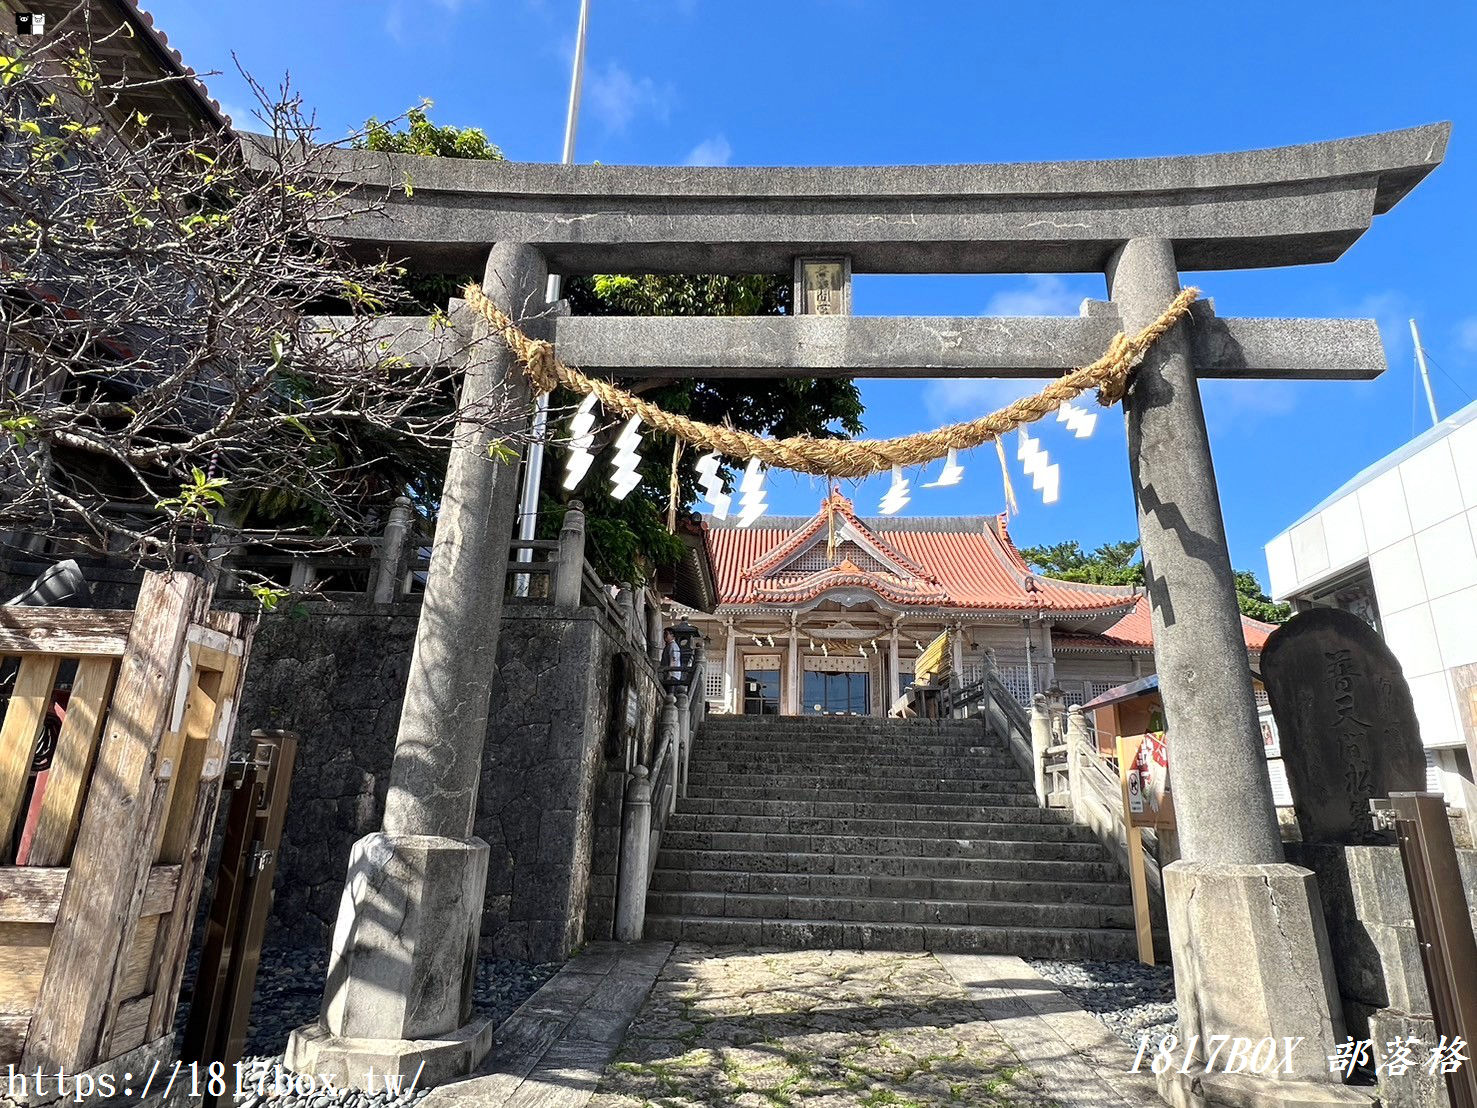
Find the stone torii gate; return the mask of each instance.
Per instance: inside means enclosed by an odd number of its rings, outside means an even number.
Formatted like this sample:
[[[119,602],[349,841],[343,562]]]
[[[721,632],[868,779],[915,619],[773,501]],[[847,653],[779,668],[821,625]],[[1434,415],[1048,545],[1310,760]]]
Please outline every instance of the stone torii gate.
[[[446,160],[358,151],[337,154],[340,180],[386,201],[382,212],[351,219],[341,233],[361,248],[383,249],[425,271],[485,271],[484,288],[497,305],[588,373],[621,376],[1051,376],[1094,360],[1119,329],[1132,333],[1154,319],[1181,290],[1179,272],[1330,263],[1442,161],[1450,126],[1440,124],[1332,142],[1220,155],[1066,163],[874,168],[705,168],[577,166]],[[1156,669],[1174,738],[1173,781],[1183,858],[1164,873],[1183,1036],[1304,1037],[1276,1104],[1316,1091],[1321,1103],[1370,1103],[1357,1092],[1332,1085],[1325,1057],[1344,1034],[1313,875],[1286,863],[1269,787],[1197,378],[1369,379],[1386,368],[1379,332],[1371,320],[1222,319],[1204,302],[1147,354],[1124,400],[1132,481],[1152,603]],[[471,834],[510,535],[514,532],[516,467],[488,464],[484,445],[499,429],[465,424],[448,475],[398,741],[384,831],[360,841],[351,862],[321,1025],[296,1032],[288,1060],[299,1068],[358,1080],[369,1064],[441,1080],[476,1064],[492,1030],[469,1021],[470,988],[488,849]],[[1078,318],[569,318],[542,302],[546,273],[790,273],[796,257],[848,256],[854,273],[1104,273],[1109,300],[1088,303]],[[483,330],[469,361],[464,396],[525,384],[506,347]],[[1237,1093],[1231,1076],[1163,1087],[1176,1103],[1216,1103]],[[412,358],[441,356],[431,334],[397,351]]]

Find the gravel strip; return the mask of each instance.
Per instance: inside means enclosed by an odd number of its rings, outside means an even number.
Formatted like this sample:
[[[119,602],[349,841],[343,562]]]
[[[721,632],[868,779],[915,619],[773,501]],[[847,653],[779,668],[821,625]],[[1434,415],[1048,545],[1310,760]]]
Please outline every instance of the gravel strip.
[[[1062,993],[1101,1021],[1128,1045],[1137,1050],[1142,1034],[1148,1034],[1151,1043],[1157,1044],[1161,1036],[1174,1031],[1177,1018],[1172,968],[1164,965],[1148,966],[1133,962],[1065,961],[1033,960],[1029,964],[1046,979],[1059,987]]]
[[[429,1090],[420,1088],[394,1097],[380,1090],[370,1094],[355,1090],[340,1091],[330,1098],[319,1091],[271,1096],[274,1076],[282,1061],[287,1038],[292,1030],[318,1018],[328,959],[325,949],[280,948],[263,950],[243,1061],[247,1063],[246,1094],[235,1099],[237,1105],[271,1104],[275,1108],[377,1108],[415,1103]],[[534,964],[489,956],[479,961],[473,993],[473,1012],[500,1024],[560,968],[557,964]],[[177,1028],[181,1037],[188,1017],[182,1004]],[[260,1097],[254,1087],[265,1083],[268,1095]],[[195,967],[192,959],[188,977],[193,978]]]

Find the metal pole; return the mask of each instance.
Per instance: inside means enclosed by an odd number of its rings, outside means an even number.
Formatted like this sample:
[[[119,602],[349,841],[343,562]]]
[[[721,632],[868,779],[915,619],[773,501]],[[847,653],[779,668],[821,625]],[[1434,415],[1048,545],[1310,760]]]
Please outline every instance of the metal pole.
[[[1433,426],[1437,425],[1440,420],[1433,392],[1427,364],[1416,322],[1412,317],[1409,322],[1414,345],[1415,355],[1422,380]]]
[[[533,540],[536,534],[539,490],[544,458],[544,438],[548,422],[549,396],[545,394],[537,396],[532,426],[532,439],[527,454],[519,510],[518,538],[523,541]],[[580,12],[561,164],[572,165],[574,161],[581,95],[589,10],[589,0],[581,0]],[[556,273],[549,276],[546,288],[546,303],[558,303],[562,290],[562,276]],[[527,596],[530,578],[528,574],[518,574],[514,583],[515,596]],[[527,562],[532,560],[532,549],[519,549],[515,555],[518,562]]]

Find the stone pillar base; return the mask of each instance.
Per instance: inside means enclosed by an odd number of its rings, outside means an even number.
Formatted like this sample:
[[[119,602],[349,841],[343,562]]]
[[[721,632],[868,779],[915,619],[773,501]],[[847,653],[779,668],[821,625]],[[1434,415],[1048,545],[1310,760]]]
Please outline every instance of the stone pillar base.
[[[1275,1080],[1262,1076],[1224,1073],[1185,1075],[1172,1070],[1157,1078],[1160,1096],[1174,1108],[1373,1108],[1380,1103],[1373,1088],[1354,1087],[1327,1081]]]
[[[385,1091],[384,1077],[398,1078],[402,1089],[408,1089],[413,1081],[419,1091],[470,1073],[489,1052],[497,1025],[487,1018],[476,1018],[450,1034],[436,1039],[410,1040],[342,1037],[332,1034],[320,1024],[305,1025],[292,1032],[286,1049],[285,1064],[288,1069],[320,1078],[330,1077],[338,1088],[354,1088],[377,1094]]]
[[[1253,1077],[1247,1087],[1270,1097],[1282,1083],[1321,1085],[1330,1090],[1342,1089],[1337,1074],[1330,1074],[1328,1058],[1346,1038],[1315,876],[1311,871],[1289,864],[1234,864],[1178,861],[1164,868],[1164,889],[1173,958],[1181,1050],[1189,1043],[1200,1043],[1188,1069],[1198,1069],[1214,1036],[1282,1042],[1301,1039],[1278,1072]],[[1200,1074],[1201,1083],[1232,1088],[1237,1074]],[[1229,1099],[1202,1103],[1249,1104],[1299,1104],[1301,1100]],[[1335,1099],[1307,1103],[1345,1103]]]
[[[492,1029],[471,1016],[471,1001],[490,848],[483,840],[375,832],[354,844],[336,924],[320,1021],[293,1033],[286,1058],[289,1066],[303,1073],[329,1074],[349,1085],[367,1089],[384,1072],[413,1078],[419,1069],[421,1087],[470,1071],[489,1050]]]

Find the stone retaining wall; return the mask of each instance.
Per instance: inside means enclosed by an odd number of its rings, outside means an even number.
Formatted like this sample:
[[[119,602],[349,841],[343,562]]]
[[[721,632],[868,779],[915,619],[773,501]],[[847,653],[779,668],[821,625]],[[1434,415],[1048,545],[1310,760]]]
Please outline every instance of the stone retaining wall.
[[[562,960],[586,938],[610,937],[625,753],[619,741],[607,748],[606,729],[611,713],[609,679],[616,653],[626,651],[640,706],[639,741],[649,751],[658,700],[655,670],[622,645],[613,627],[594,611],[510,606],[505,610],[475,833],[489,842],[491,853],[483,927],[483,949],[496,955],[536,961]],[[268,615],[259,628],[241,704],[238,739],[258,727],[281,727],[299,732],[300,746],[282,848],[269,935],[274,941],[326,946],[337,914],[351,843],[380,826],[400,708],[418,617],[416,605],[325,609],[313,606],[306,615]]]

